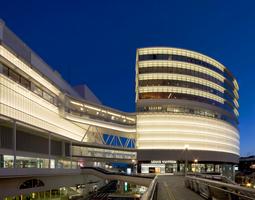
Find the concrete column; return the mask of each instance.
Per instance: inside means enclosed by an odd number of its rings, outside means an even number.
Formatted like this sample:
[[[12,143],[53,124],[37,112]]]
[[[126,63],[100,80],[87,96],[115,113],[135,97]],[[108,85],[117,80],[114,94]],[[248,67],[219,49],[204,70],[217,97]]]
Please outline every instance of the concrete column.
[[[184,171],[185,177],[187,175],[188,167],[188,150],[186,147],[185,152],[185,167]]]
[[[0,155],[0,168],[3,168],[4,166],[4,157],[1,153]]]
[[[49,163],[48,164],[48,168],[50,168],[51,162],[50,164],[51,160],[51,133],[49,133],[48,136],[48,157]]]
[[[17,167],[16,162],[16,146],[17,148],[16,139],[16,122],[14,119],[13,124],[13,154],[14,158],[13,167],[16,168]]]
[[[72,168],[72,140],[70,143],[70,152],[71,166],[71,170]]]
[[[65,157],[65,143],[66,142],[62,141],[62,157]]]

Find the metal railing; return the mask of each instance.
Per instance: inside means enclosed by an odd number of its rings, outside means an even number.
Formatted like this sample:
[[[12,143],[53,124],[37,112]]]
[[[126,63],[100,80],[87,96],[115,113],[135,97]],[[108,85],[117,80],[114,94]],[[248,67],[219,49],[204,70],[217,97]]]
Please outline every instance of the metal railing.
[[[136,177],[141,178],[154,180],[155,179],[154,176],[141,174],[134,173],[128,174],[124,172],[121,172],[109,171],[103,168],[98,167],[84,166],[86,167],[81,167],[81,169],[89,169],[97,171],[106,175],[118,175],[130,177]]]
[[[159,178],[156,176],[151,183],[146,191],[143,195],[141,199],[142,200],[157,200],[158,183],[157,179]]]
[[[228,183],[226,183],[221,180],[217,180],[192,176],[186,176],[185,179],[185,186],[190,189],[207,199],[230,200],[254,200],[255,198],[255,189],[247,188],[240,186],[236,184]]]
[[[237,183],[236,183],[232,180],[231,179],[226,177],[227,176],[224,176],[219,173],[189,173],[186,175],[190,176],[206,179],[208,179],[222,182],[232,184],[236,184],[237,186]]]

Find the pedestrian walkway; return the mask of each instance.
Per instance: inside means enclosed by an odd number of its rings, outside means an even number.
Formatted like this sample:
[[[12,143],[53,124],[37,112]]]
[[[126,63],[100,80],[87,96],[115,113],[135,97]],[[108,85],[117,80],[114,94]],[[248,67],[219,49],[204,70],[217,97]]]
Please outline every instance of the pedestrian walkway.
[[[184,180],[184,176],[163,175],[159,175],[161,176],[158,176],[158,183],[157,200],[203,200],[203,198],[196,193],[192,191],[185,187]]]

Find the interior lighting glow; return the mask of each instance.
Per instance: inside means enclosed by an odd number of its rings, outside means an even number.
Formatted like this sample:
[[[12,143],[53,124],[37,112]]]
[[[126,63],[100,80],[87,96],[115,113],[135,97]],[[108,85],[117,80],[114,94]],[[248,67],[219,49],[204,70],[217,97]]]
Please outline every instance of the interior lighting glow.
[[[124,132],[129,133],[136,133],[136,128],[134,127],[128,127],[124,125],[120,125],[115,123],[116,124],[110,123],[97,121],[90,119],[89,120],[87,119],[82,118],[68,114],[65,115],[66,119],[76,122],[88,125],[92,125],[104,128],[106,128],[110,129]]]
[[[139,74],[139,80],[178,80],[185,81],[193,83],[201,84],[206,86],[211,87],[221,92],[224,92],[225,88],[215,83],[202,78],[186,75],[179,74],[157,73],[147,73],[145,74]]]
[[[70,101],[72,104],[77,105],[83,107],[83,104],[79,103],[80,102]]]
[[[239,89],[239,87],[237,82],[235,78],[233,82],[233,83],[235,86],[238,91]]]
[[[120,117],[121,115],[111,112],[108,111],[107,113],[110,115],[113,115],[117,117]]]
[[[210,92],[205,92],[200,90],[187,88],[182,87],[168,86],[145,86],[143,87],[139,87],[139,93],[156,92],[171,92],[175,93],[189,94],[197,96],[199,96],[214,100],[220,103],[224,104],[225,99],[213,94],[209,93]]]
[[[188,69],[190,70],[199,72],[207,74],[217,79],[222,82],[224,82],[225,78],[225,77],[218,73],[214,71],[207,68],[190,63],[181,62],[169,61],[165,60],[167,61],[139,61],[139,68],[154,67],[160,66],[165,67],[176,67],[184,69]]]
[[[201,60],[205,61],[212,64],[218,68],[223,72],[226,67],[214,59],[200,53],[189,50],[182,49],[178,48],[164,47],[152,47],[150,48],[140,48],[138,49],[138,53],[139,55],[150,54],[169,54],[184,55],[184,56],[188,55],[193,58],[197,58]]]
[[[134,122],[135,120],[135,119],[128,117],[126,117],[126,119]]]
[[[87,105],[84,105],[84,107],[88,108],[93,110],[100,111],[101,109]]]

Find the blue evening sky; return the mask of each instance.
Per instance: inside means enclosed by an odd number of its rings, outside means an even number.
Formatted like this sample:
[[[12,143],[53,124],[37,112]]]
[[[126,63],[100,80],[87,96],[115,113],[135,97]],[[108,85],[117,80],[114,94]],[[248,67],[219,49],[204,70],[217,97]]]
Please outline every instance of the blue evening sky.
[[[162,46],[179,47],[197,51],[217,59],[229,68],[237,78],[240,88],[240,115],[241,155],[255,154],[255,76],[255,1],[189,0],[184,1],[180,0],[176,1],[125,0],[83,0],[64,0],[24,1],[2,0],[0,4],[0,16],[13,31],[44,59],[54,69],[60,72],[64,78],[73,85],[86,83],[104,104],[125,111],[135,111],[135,56],[137,47]]]

